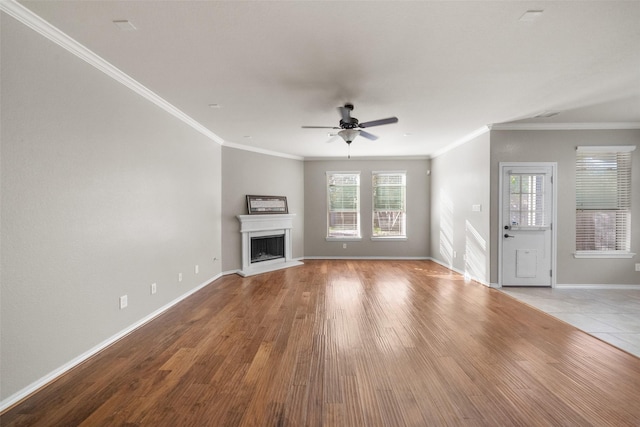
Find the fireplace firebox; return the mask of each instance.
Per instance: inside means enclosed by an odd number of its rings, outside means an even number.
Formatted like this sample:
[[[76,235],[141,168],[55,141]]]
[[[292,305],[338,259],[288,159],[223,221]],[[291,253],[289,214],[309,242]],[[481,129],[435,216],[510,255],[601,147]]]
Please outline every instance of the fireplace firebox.
[[[285,237],[283,233],[282,235],[278,235],[257,237],[251,237],[251,263],[256,263],[285,257]]]

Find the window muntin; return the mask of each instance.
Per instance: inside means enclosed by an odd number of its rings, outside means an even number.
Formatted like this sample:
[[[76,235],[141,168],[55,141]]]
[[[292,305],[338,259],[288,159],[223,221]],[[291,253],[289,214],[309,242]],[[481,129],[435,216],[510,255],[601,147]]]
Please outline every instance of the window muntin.
[[[372,237],[398,237],[402,238],[406,237],[406,172],[372,172],[372,179],[373,208],[372,213]]]
[[[327,172],[327,237],[336,238],[360,238],[360,172]]]
[[[631,197],[631,151],[636,147],[578,147],[576,162],[576,253],[596,252],[609,253],[630,253]]]

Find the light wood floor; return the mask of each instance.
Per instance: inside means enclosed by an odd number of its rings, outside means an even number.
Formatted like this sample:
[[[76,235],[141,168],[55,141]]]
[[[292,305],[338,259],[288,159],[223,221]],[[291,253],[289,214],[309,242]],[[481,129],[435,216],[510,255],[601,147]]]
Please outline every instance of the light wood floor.
[[[161,426],[432,426],[442,425],[516,426],[640,426],[640,359],[622,351],[495,290],[473,283],[465,283],[460,276],[429,261],[308,261],[302,266],[247,278],[225,276],[67,374],[1,417],[0,425],[103,426],[132,425]]]

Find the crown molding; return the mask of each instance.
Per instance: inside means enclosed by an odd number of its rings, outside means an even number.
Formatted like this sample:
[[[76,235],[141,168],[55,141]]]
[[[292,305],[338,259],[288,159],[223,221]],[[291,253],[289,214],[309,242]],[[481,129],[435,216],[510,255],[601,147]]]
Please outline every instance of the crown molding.
[[[488,132],[493,128],[489,125],[485,125],[464,136],[450,144],[432,154],[430,158],[435,158],[444,154],[462,145],[463,145]]]
[[[141,84],[113,65],[69,36],[14,0],[0,0],[0,11],[4,12],[38,33],[99,70],[143,97],[185,123],[197,131],[220,145],[224,145],[224,140],[220,137],[155,93]]]
[[[494,124],[490,126],[490,130],[631,130],[640,129],[640,122],[604,122],[600,123],[504,123]]]
[[[384,161],[395,160],[402,161],[406,160],[410,161],[417,160],[429,160],[432,158],[427,155],[418,155],[396,156],[363,156],[361,157],[352,155],[350,159],[344,156],[335,156],[331,157],[325,156],[312,157],[314,156],[305,157],[304,160],[309,162],[318,161],[348,161],[352,162],[357,161]]]
[[[259,148],[241,144],[228,142],[224,142],[222,145],[226,147],[262,154],[278,157],[286,158],[296,160],[306,160],[302,157],[288,154],[269,150]]]

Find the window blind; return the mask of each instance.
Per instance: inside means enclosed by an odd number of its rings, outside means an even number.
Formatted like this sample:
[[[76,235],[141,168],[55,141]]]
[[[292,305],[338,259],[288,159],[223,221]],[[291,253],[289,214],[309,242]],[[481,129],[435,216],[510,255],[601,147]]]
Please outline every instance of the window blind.
[[[406,237],[406,172],[373,172],[372,176],[373,182],[373,231],[372,233],[373,237]]]
[[[341,173],[327,172],[327,196],[328,204],[327,237],[360,237],[360,173]]]
[[[576,163],[576,251],[630,251],[631,195],[631,147],[610,147],[608,152],[605,147],[578,147]]]

